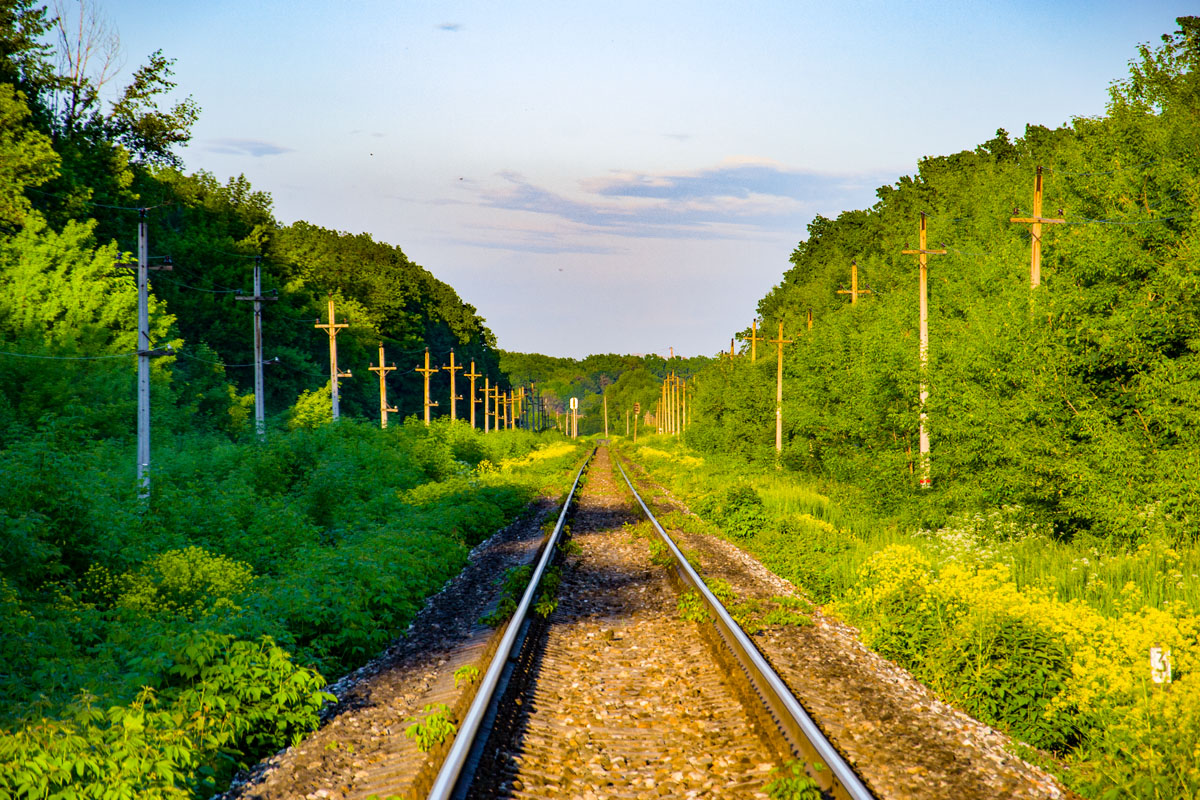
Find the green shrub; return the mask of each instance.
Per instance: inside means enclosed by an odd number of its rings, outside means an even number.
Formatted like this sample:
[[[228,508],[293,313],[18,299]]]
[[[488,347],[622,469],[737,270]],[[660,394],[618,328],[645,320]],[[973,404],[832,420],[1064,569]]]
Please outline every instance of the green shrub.
[[[198,547],[189,547],[181,550],[170,550],[150,558],[139,571],[116,578],[114,605],[148,614],[179,614],[188,619],[194,620],[214,611],[238,610],[235,601],[249,590],[254,575],[249,565],[218,555],[211,554]],[[88,572],[88,578],[95,584],[103,580],[102,567]],[[97,593],[108,591],[97,586]]]
[[[1062,751],[1074,742],[1077,734],[1074,723],[1054,702],[1066,688],[1071,672],[1071,657],[1061,640],[1028,621],[1006,614],[980,609],[962,617],[949,631],[926,669],[937,670],[931,685],[973,716],[1003,728],[1034,747]]]

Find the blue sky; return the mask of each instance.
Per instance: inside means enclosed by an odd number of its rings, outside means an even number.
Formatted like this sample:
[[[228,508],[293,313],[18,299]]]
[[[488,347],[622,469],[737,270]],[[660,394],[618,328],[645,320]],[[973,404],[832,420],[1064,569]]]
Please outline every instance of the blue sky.
[[[276,216],[285,224],[299,219],[395,244],[474,304],[506,349],[579,357],[594,352],[716,353],[752,318],[757,300],[779,281],[812,216],[871,205],[876,187],[913,172],[919,157],[970,149],[1002,127],[1017,135],[1030,123],[1054,126],[1104,112],[1108,84],[1123,77],[1139,43],[1158,41],[1188,9],[1183,2],[713,2],[331,2],[110,0],[102,5],[122,39],[128,74],[157,48],[176,61],[176,81],[203,109],[190,146],[181,152],[189,170],[204,169],[223,179],[240,173],[274,198]]]

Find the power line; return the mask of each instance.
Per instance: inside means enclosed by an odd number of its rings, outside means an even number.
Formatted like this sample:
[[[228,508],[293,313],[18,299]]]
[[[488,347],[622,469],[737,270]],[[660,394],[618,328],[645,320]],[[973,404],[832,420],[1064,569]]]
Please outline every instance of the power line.
[[[132,351],[125,353],[101,356],[79,357],[53,356],[13,352],[11,351],[0,351],[0,355],[22,358],[49,360],[86,361],[125,358],[138,355],[138,351]]]

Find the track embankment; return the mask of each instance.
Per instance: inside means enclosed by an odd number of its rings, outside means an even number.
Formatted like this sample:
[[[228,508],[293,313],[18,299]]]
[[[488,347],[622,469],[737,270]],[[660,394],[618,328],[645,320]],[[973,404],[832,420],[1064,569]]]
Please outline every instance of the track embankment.
[[[1003,798],[1042,800],[1079,799],[1054,777],[1016,756],[1017,742],[941,701],[906,671],[864,647],[853,627],[815,610],[812,626],[766,626],[753,636],[754,642],[828,737],[879,799],[964,800]],[[800,594],[796,588],[728,541],[668,527],[668,532],[680,545],[698,555],[706,579],[726,580],[741,601]],[[638,489],[660,519],[669,511],[688,509],[636,468],[629,474],[642,476]]]

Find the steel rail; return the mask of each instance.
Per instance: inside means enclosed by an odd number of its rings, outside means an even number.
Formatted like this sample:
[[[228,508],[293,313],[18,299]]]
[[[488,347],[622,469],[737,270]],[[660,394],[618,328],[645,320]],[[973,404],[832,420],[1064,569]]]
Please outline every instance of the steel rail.
[[[429,800],[450,800],[456,788],[505,668],[511,656],[514,645],[527,619],[544,572],[554,554],[568,510],[583,473],[595,452],[594,447],[578,472],[552,532],[547,540],[519,604],[508,624],[492,659],[428,795]]]
[[[618,459],[614,459],[633,495],[674,557],[676,569],[683,580],[698,592],[714,617],[714,623],[789,740],[810,760],[821,761],[829,770],[809,773],[836,797],[854,800],[875,800],[874,796],[829,740],[824,735],[782,680],[691,566],[679,548],[658,522],[634,487]]]

